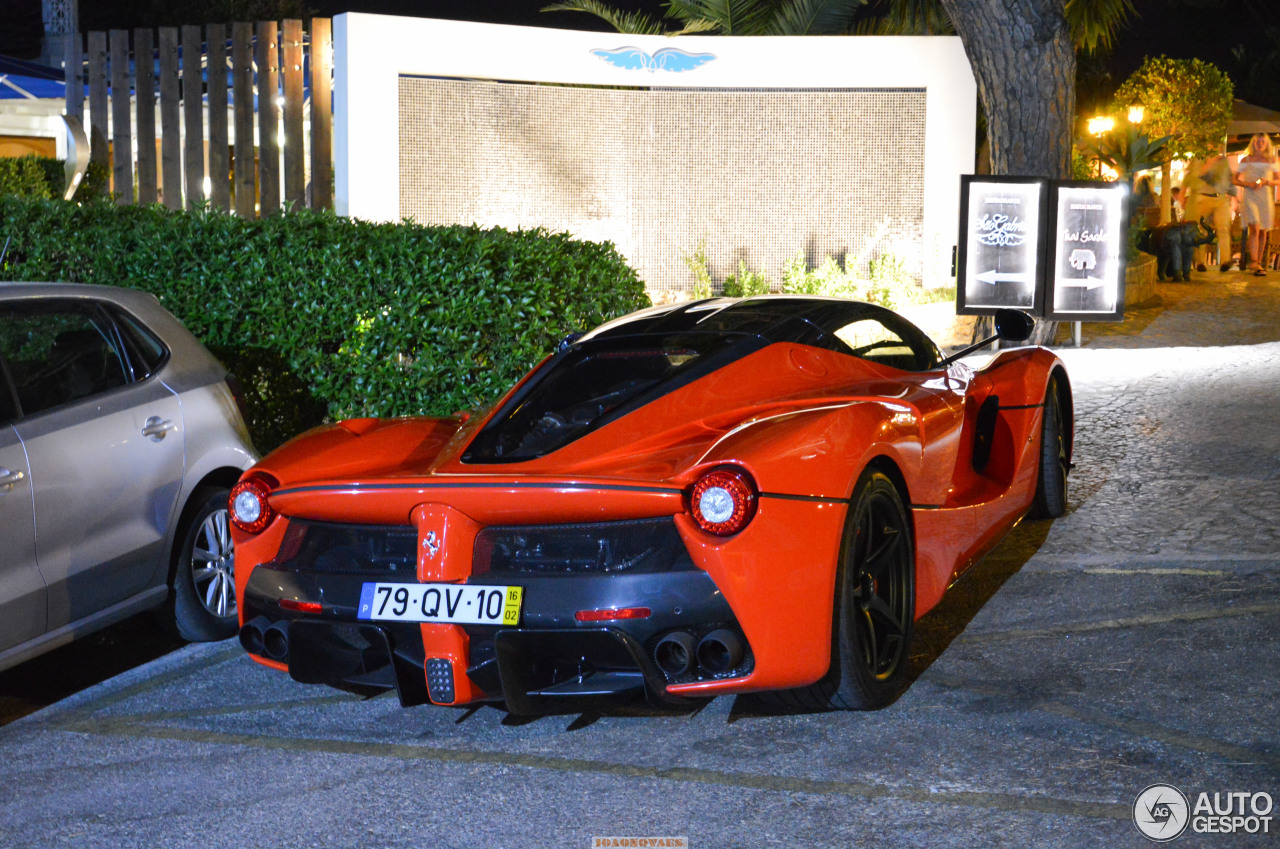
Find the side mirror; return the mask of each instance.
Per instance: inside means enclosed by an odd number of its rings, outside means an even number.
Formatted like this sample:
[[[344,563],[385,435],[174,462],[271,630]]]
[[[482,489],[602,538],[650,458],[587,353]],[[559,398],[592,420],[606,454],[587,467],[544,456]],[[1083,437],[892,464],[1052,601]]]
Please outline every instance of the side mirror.
[[[556,353],[562,353],[566,351],[576,343],[579,339],[585,335],[584,331],[570,332],[556,345]]]
[[[1029,338],[1035,325],[1035,320],[1028,314],[1018,310],[1008,309],[998,309],[994,317],[996,335],[970,345],[952,354],[941,361],[938,366],[945,366],[999,339],[1014,342],[1023,342]]]
[[[1035,320],[1027,313],[1012,309],[999,309],[995,315],[994,322],[997,338],[1013,342],[1023,342],[1029,338],[1035,325]]]

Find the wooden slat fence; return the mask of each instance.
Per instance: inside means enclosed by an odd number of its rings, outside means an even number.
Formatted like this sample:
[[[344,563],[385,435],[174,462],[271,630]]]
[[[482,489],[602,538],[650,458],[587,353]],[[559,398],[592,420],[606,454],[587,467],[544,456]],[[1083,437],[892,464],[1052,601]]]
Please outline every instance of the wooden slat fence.
[[[306,28],[301,20],[246,22],[158,29],[117,30],[67,35],[67,115],[82,117],[85,111],[81,74],[88,84],[90,160],[110,170],[113,194],[119,204],[163,202],[169,209],[192,208],[206,202],[213,208],[247,217],[273,213],[286,204],[332,209],[332,30],[330,18],[312,18]]]

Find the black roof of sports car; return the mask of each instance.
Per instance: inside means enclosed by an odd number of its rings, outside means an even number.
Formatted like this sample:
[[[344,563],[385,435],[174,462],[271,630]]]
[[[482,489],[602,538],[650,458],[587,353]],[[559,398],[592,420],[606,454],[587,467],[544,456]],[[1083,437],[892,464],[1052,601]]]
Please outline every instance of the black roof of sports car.
[[[924,338],[916,328],[892,311],[874,304],[828,297],[776,295],[751,298],[718,298],[661,306],[631,314],[607,323],[574,341],[654,333],[747,333],[759,336],[768,342],[790,342],[826,347],[848,353],[848,348],[835,337],[836,331],[860,319],[873,318],[899,331],[904,327]]]
[[[910,348],[913,371],[933,367],[940,358],[936,346],[919,330],[892,311],[876,305],[842,299],[794,296],[768,296],[748,299],[712,299],[659,307],[625,316],[581,336],[567,338],[554,357],[529,380],[478,433],[461,458],[468,463],[510,463],[539,458],[671,392],[771,344],[783,342],[820,347],[850,355],[858,353],[837,335],[843,329],[866,320],[885,327]]]

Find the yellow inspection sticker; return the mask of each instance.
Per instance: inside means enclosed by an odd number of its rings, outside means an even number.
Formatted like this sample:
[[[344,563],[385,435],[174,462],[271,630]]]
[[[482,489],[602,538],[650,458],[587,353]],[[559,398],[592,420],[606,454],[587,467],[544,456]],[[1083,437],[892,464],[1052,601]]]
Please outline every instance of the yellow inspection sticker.
[[[523,588],[518,586],[508,586],[506,594],[506,599],[504,607],[502,621],[504,625],[509,625],[513,626],[518,625],[520,616],[522,601]]]

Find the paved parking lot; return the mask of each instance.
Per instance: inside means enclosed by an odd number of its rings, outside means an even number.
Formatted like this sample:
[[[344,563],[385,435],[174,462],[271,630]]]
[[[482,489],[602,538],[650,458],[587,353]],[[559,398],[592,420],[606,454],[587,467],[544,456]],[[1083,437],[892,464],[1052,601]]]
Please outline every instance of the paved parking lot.
[[[588,849],[605,837],[685,837],[689,847],[1116,847],[1149,845],[1130,818],[1135,796],[1157,782],[1179,788],[1191,801],[1280,799],[1280,367],[1280,280],[1209,274],[1198,283],[1162,286],[1162,306],[1136,309],[1124,326],[1085,325],[1085,348],[1063,350],[1075,384],[1078,438],[1069,514],[1053,523],[1024,523],[919,625],[918,678],[899,703],[876,713],[777,714],[753,698],[717,699],[694,713],[617,708],[598,714],[516,719],[496,709],[399,708],[393,696],[368,701],[296,683],[252,664],[233,643],[186,647],[0,729],[0,847],[33,847],[546,847]],[[1174,845],[1217,847],[1276,846],[1280,823],[1272,820],[1269,835],[1184,832]]]

